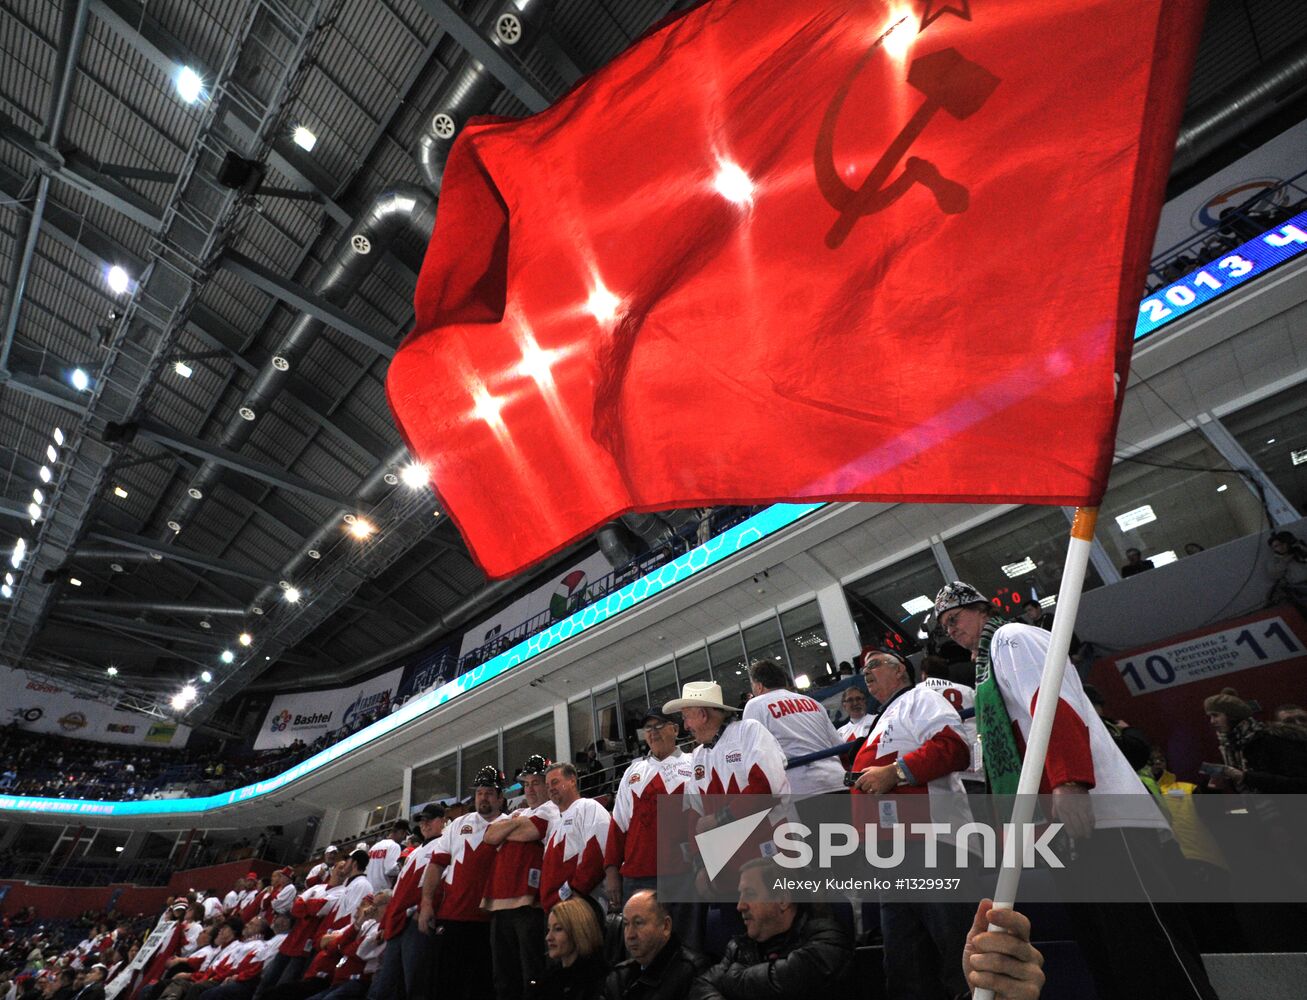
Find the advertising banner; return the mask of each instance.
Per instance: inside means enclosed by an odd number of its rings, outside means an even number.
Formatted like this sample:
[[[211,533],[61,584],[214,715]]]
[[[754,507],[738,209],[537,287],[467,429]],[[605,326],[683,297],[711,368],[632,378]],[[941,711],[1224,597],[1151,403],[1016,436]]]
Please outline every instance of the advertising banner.
[[[602,595],[595,585],[612,573],[612,567],[602,553],[595,553],[557,576],[549,582],[518,599],[494,616],[468,629],[463,636],[459,654],[460,658],[473,650],[491,643],[503,635],[506,641],[514,629],[540,616],[549,616],[539,623],[542,628],[561,620]]]
[[[1237,208],[1267,189],[1275,187],[1304,170],[1302,150],[1307,147],[1307,122],[1300,122],[1260,147],[1167,202],[1161,211],[1153,253],[1157,255],[1201,231],[1211,228],[1220,221],[1221,212],[1228,208]],[[1280,205],[1288,205],[1293,199],[1292,194],[1284,194]]]
[[[342,729],[352,731],[376,715],[388,715],[404,670],[400,667],[350,687],[279,695],[273,700],[254,745],[255,751],[289,746],[297,740],[307,744],[326,734]]]
[[[1217,736],[1207,723],[1203,700],[1230,686],[1243,698],[1261,704],[1260,720],[1272,720],[1274,709],[1283,702],[1304,702],[1303,674],[1307,666],[1307,623],[1293,606],[1280,606],[1162,639],[1143,647],[1116,652],[1095,662],[1088,677],[1103,695],[1112,714],[1149,734],[1166,752],[1173,772],[1194,774],[1203,762],[1220,760]]]
[[[6,725],[15,722],[23,729],[106,743],[180,747],[185,746],[190,734],[190,727],[153,719],[145,715],[117,710],[113,705],[67,689],[39,674],[0,667],[0,688],[7,693],[5,710],[0,710],[0,724]]]

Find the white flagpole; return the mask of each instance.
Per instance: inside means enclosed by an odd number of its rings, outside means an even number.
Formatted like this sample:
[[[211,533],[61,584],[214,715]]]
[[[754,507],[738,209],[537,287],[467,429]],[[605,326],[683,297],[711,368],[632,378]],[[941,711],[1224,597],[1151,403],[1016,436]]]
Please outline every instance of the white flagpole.
[[[1078,507],[1071,528],[1068,550],[1056,603],[1050,641],[1039,684],[1039,696],[1032,722],[1021,771],[1011,822],[1016,835],[1032,822],[1049,741],[1059,699],[1098,514],[1098,507]],[[1021,872],[1019,851],[1008,852],[1013,863],[1001,868],[994,896],[994,909],[1011,909],[1015,903]],[[972,1000],[994,1000],[993,990],[976,989]],[[1001,931],[997,926],[990,924],[989,931]]]

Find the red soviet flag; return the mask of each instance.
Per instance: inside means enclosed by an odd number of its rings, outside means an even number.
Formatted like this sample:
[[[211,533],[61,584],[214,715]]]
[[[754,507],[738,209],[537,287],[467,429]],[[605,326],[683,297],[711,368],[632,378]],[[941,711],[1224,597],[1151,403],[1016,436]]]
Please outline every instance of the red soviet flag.
[[[466,128],[447,163],[438,219],[417,290],[416,327],[391,364],[387,392],[399,425],[486,573],[497,578],[520,570],[624,511],[790,499],[1095,503],[1104,489],[1138,301],[1203,12],[1202,0],[1002,0],[896,3],[825,0],[711,0],[656,30],[548,110],[524,121],[483,120]]]

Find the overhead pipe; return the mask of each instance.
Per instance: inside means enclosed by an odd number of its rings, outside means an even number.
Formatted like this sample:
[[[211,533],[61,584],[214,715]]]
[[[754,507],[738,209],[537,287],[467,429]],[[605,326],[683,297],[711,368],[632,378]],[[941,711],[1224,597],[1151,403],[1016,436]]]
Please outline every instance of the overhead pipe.
[[[701,508],[682,508],[666,510],[654,513],[637,513],[627,514],[620,517],[621,524],[640,537],[651,550],[666,544],[676,537],[682,529],[701,520]]]
[[[415,156],[426,183],[435,191],[439,191],[448,154],[457,135],[472,117],[486,112],[503,87],[482,63],[468,56],[450,85],[444,88],[423,116],[423,130],[418,136]],[[547,0],[510,0],[499,8],[493,20],[494,29],[489,41],[504,52],[519,49],[544,22],[549,11]]]
[[[435,197],[416,185],[398,184],[380,193],[340,239],[333,256],[315,281],[314,289],[323,299],[343,306],[375,269],[385,250],[403,231],[409,230],[429,236],[435,219]],[[236,452],[250,438],[258,419],[268,411],[274,398],[285,389],[292,370],[301,363],[326,324],[302,313],[278,343],[267,366],[259,372],[239,409],[222,433],[218,443],[224,448]],[[224,473],[224,467],[213,461],[205,461],[194,474],[186,492],[167,518],[169,524],[160,537],[168,539],[187,526],[206,497],[210,496]]]
[[[1172,178],[1197,165],[1201,160],[1224,144],[1247,132],[1279,110],[1279,106],[1307,85],[1307,47],[1299,45],[1291,48],[1193,111],[1181,122],[1171,169]]]
[[[454,80],[427,112],[414,154],[430,192],[408,185],[398,185],[379,196],[339,244],[334,261],[314,285],[318,295],[339,305],[358,288],[394,239],[405,229],[429,240],[435,220],[435,195],[439,194],[445,162],[455,136],[472,116],[486,112],[502,87],[481,63],[469,58]],[[331,673],[315,671],[314,685],[335,683],[424,646],[514,591],[521,581],[507,580],[492,583],[469,597],[403,643]],[[302,315],[275,350],[271,368],[261,372],[244,403],[255,418],[286,381],[286,373],[305,353],[324,325]],[[542,23],[550,8],[546,0],[508,0],[495,13],[492,43],[501,48],[516,47]],[[326,520],[283,567],[280,580],[293,581],[304,573],[308,561],[320,556],[340,534],[343,515],[352,512],[342,508]],[[185,525],[222,475],[222,468],[206,462],[193,478],[188,494],[174,510],[169,531]],[[375,502],[393,483],[397,468],[409,459],[408,449],[402,445],[375,468],[357,490],[359,508]],[[243,418],[229,425],[222,444],[237,449],[249,436],[255,421]],[[261,590],[249,607],[263,611],[278,597],[278,587],[271,584]],[[548,567],[574,557],[581,546],[572,547],[549,561]],[[246,686],[252,692],[284,686],[265,683]]]
[[[178,616],[189,615],[204,617],[245,617],[246,608],[239,606],[202,605],[193,603],[141,600],[126,598],[98,597],[72,597],[61,600],[60,609],[81,609],[101,611],[115,611],[141,614],[154,613]]]
[[[3,333],[0,337],[0,378],[7,377],[9,360],[33,259],[50,187],[50,174],[43,170],[38,181],[35,199],[29,216],[28,227],[21,254],[15,254],[8,282],[10,292]],[[85,31],[89,8],[89,0],[78,0],[75,8],[66,6],[61,24],[60,50],[65,56],[60,78],[51,94],[43,143],[55,157],[72,90],[72,84]]]
[[[295,581],[302,573],[303,568],[320,558],[341,536],[344,525],[343,519],[346,514],[355,513],[379,500],[384,493],[393,486],[399,469],[409,458],[408,447],[401,445],[376,466],[359,487],[356,509],[339,508],[330,519],[324,521],[282,568],[278,581]],[[259,591],[250,605],[252,613],[261,614],[278,597],[279,584],[269,584]]]

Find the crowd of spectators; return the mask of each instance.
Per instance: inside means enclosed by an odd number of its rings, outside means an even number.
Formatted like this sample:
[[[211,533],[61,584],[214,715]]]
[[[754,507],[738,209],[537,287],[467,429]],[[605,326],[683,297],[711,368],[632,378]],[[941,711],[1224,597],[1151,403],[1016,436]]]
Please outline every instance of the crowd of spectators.
[[[813,903],[786,887],[787,871],[750,841],[723,870],[711,874],[693,844],[732,817],[702,803],[716,793],[808,796],[850,793],[875,813],[884,796],[941,795],[1012,791],[1026,750],[1049,633],[1042,609],[1031,605],[1009,622],[977,588],[955,581],[935,598],[935,626],[970,662],[908,655],[893,646],[870,646],[837,682],[841,712],[832,717],[818,692],[793,691],[786,673],[769,660],[752,663],[743,711],[712,681],[687,683],[679,698],[632,715],[638,744],[586,748],[574,763],[549,763],[544,745],[508,777],[483,767],[461,799],[424,804],[414,816],[353,844],[354,837],[264,881],[255,874],[170,901],[152,929],[127,921],[102,922],[73,944],[31,929],[34,913],[17,914],[0,955],[0,1000],[36,995],[106,1000],[303,1000],[463,998],[489,993],[497,998],[808,997],[865,983],[872,996],[954,998],[986,985],[1001,998],[1032,1000],[1044,987],[1038,928],[1018,912],[957,904],[881,899],[860,909]],[[1102,696],[1068,668],[1040,786],[1081,855],[1165,874],[1181,859],[1185,878],[1218,892],[1231,879],[1226,859],[1193,804],[1205,795],[1307,792],[1307,709],[1286,702],[1267,711],[1228,688],[1212,691],[1203,706],[1221,758],[1195,774],[1175,774],[1157,738],[1111,711]],[[1205,974],[1191,912],[1175,907],[1124,903],[1065,907],[1099,996],[1217,996]],[[686,850],[673,857],[657,849],[657,806],[664,796],[683,796]],[[1108,796],[1135,800],[1148,816],[1144,823],[1117,823],[1103,804]],[[1290,936],[1297,925],[1288,911],[1276,920]],[[695,896],[660,892],[660,878]]]
[[[283,771],[316,750],[300,743],[281,749],[258,752],[223,747],[199,749],[149,747],[100,743],[29,730],[16,720],[0,730],[0,792],[50,798],[82,798],[115,801],[132,800],[167,794],[210,794],[262,780]]]

